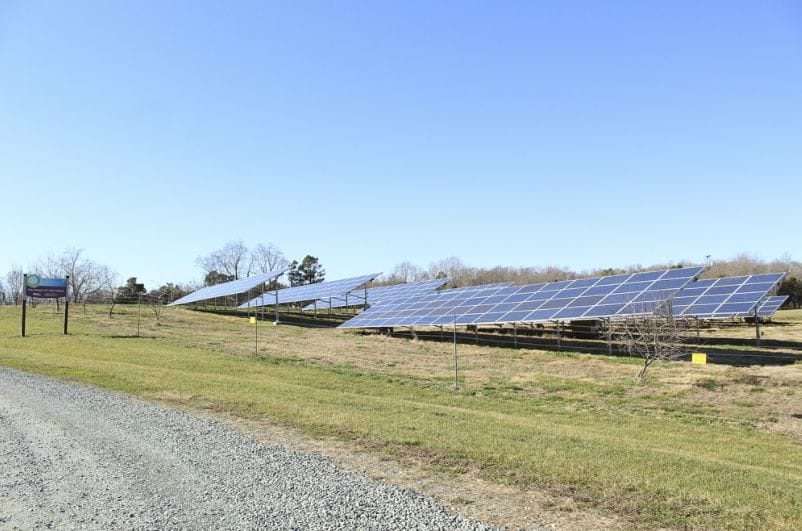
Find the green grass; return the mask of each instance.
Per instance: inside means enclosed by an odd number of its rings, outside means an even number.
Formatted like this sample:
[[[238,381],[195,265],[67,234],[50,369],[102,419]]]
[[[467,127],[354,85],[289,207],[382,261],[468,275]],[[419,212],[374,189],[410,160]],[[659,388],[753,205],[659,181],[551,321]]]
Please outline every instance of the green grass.
[[[459,471],[467,465],[477,466],[490,480],[546,489],[606,508],[636,523],[651,526],[722,528],[802,528],[802,447],[794,439],[727,422],[699,421],[712,413],[703,407],[691,408],[675,405],[652,407],[662,400],[649,395],[633,405],[621,397],[628,389],[641,384],[630,378],[608,385],[570,378],[538,377],[531,388],[541,394],[520,391],[530,388],[503,381],[458,392],[449,391],[446,383],[410,375],[381,373],[347,364],[314,363],[291,351],[257,357],[227,350],[224,340],[207,341],[209,349],[193,345],[193,326],[214,326],[217,318],[223,334],[248,334],[242,321],[204,316],[181,310],[176,321],[168,316],[164,329],[147,325],[145,333],[153,338],[131,338],[133,314],[117,316],[114,330],[92,308],[86,318],[76,310],[71,336],[59,336],[60,322],[43,306],[32,312],[28,338],[18,337],[19,315],[4,307],[0,316],[0,364],[82,382],[135,395],[191,404],[251,417],[264,418],[303,429],[313,436],[335,436],[391,453],[429,456],[436,467]],[[341,348],[364,343],[365,339],[326,330]],[[287,327],[260,327],[265,343]],[[718,394],[727,390],[712,379],[700,385]],[[301,345],[307,333],[293,331]],[[604,403],[586,398],[590,395],[603,397]],[[581,356],[568,362],[585,363]]]

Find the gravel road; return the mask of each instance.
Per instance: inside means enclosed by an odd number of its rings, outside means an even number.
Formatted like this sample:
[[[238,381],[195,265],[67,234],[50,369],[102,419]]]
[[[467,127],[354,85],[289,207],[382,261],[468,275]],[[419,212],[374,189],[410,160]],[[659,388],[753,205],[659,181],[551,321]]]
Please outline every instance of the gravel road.
[[[217,423],[126,396],[35,375],[0,369],[0,528],[69,528],[206,529],[215,528],[238,529],[265,528],[298,529],[486,529],[484,525],[450,514],[429,497],[340,470],[322,456],[261,444],[245,435]]]

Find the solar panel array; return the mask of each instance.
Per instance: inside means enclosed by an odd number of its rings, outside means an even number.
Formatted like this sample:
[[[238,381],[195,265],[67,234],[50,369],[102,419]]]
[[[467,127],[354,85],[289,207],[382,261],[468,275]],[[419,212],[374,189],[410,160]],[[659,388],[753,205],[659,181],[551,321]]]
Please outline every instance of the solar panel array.
[[[446,290],[420,297],[408,297],[386,302],[368,309],[340,326],[342,328],[369,328],[403,326],[435,326],[455,323],[461,325],[560,321],[564,320],[610,318],[653,312],[698,275],[704,267],[692,267],[528,285],[477,286],[468,290]]]
[[[772,296],[763,301],[758,307],[758,316],[764,318],[768,318],[774,315],[787,300],[790,297],[782,295],[784,296]]]
[[[365,297],[367,293],[367,301],[370,306],[378,305],[384,300],[392,299],[401,296],[421,296],[436,290],[449,282],[448,278],[428,280],[371,288],[364,290],[354,290],[341,297],[332,298],[331,301],[325,300],[306,306],[303,310],[352,307],[365,305]]]
[[[468,294],[478,291],[483,290],[512,286],[512,282],[503,282],[505,283],[500,283],[484,285],[463,287],[450,289],[446,291],[442,291],[439,293],[447,293],[453,296]],[[401,304],[413,301],[423,296],[430,294],[416,295],[408,293],[400,293],[394,296],[382,299],[380,305],[391,304]],[[373,307],[376,305],[369,300],[369,306]]]
[[[783,277],[786,273],[772,273],[767,274],[699,280],[688,285],[673,299],[673,312],[675,317],[722,318],[744,316],[752,312],[756,305],[764,299]]]
[[[244,293],[262,284],[280,276],[290,268],[286,267],[281,269],[219,284],[202,288],[171,303],[170,305],[181,305],[186,304]]]
[[[282,289],[275,292],[268,292],[241,305],[240,308],[276,305],[276,292],[278,296],[278,304],[284,304],[317,300],[326,300],[330,298],[343,297],[347,293],[377,277],[380,273],[372,274],[338,280],[304,285]]]

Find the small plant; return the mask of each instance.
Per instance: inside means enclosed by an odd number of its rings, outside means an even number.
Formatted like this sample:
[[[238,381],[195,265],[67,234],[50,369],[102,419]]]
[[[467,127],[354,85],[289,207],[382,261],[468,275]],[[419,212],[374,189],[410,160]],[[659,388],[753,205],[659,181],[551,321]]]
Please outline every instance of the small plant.
[[[711,391],[715,391],[724,387],[723,384],[712,378],[707,378],[700,381],[696,382],[696,386],[704,388]]]

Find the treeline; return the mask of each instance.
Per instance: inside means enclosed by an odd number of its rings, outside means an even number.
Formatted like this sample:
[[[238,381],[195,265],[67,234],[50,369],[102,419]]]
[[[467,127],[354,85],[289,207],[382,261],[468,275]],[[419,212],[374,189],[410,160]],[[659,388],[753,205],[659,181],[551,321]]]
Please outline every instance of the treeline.
[[[258,274],[274,271],[288,267],[287,278],[290,286],[296,286],[321,282],[325,280],[325,270],[316,256],[306,255],[300,262],[297,260],[289,261],[278,247],[271,243],[264,244],[260,243],[250,249],[242,240],[228,242],[220,248],[196,259],[196,264],[205,272],[204,285],[209,286]],[[279,282],[279,287],[287,286]]]
[[[271,243],[254,245],[251,249],[243,241],[232,241],[206,255],[198,257],[195,262],[204,272],[203,283],[169,282],[159,286],[145,286],[130,276],[123,284],[114,270],[87,257],[81,249],[69,248],[59,255],[51,254],[30,264],[24,272],[21,266],[14,266],[4,277],[0,277],[0,304],[20,304],[22,295],[23,273],[34,273],[44,277],[59,278],[70,277],[70,294],[73,301],[79,303],[110,301],[121,303],[136,301],[141,295],[160,303],[169,303],[201,287],[288,267],[287,283],[291,286],[320,282],[325,279],[325,270],[317,257],[309,255],[300,260],[289,261],[277,246]],[[407,261],[397,264],[390,273],[377,278],[373,286],[389,285],[445,277],[449,278],[451,288],[505,282],[520,284],[549,282],[595,276],[606,276],[658,269],[699,265],[684,261],[669,264],[635,265],[576,271],[569,268],[554,266],[530,266],[520,267],[500,266],[485,268],[466,265],[456,256],[432,262],[426,268]],[[790,296],[785,308],[802,308],[802,262],[793,260],[788,256],[769,261],[747,254],[740,254],[730,259],[712,261],[701,278],[713,278],[777,272],[788,272],[778,288],[778,294]]]
[[[146,286],[133,276],[121,283],[119,275],[111,268],[88,257],[82,249],[69,248],[60,254],[51,254],[32,262],[25,268],[15,264],[0,281],[0,304],[20,304],[22,300],[24,277],[26,273],[48,278],[64,278],[69,275],[69,295],[72,302],[82,304],[94,302],[109,302],[113,305],[138,302],[145,299],[149,304],[168,304],[200,288],[288,267],[287,278],[290,286],[320,282],[325,279],[325,270],[317,257],[308,255],[300,260],[289,261],[277,246],[270,243],[260,243],[250,248],[240,240],[228,242],[218,249],[196,259],[195,264],[204,271],[203,282],[168,282],[160,286]],[[279,283],[279,288],[287,285]]]
[[[170,302],[198,288],[196,284],[184,284],[170,283],[150,289],[138,283],[136,277],[129,278],[125,284],[119,286],[119,275],[109,266],[101,264],[85,255],[83,249],[69,248],[60,254],[50,254],[31,263],[25,268],[14,264],[10,271],[0,279],[0,303],[19,305],[22,301],[24,274],[33,274],[47,278],[64,278],[69,276],[69,295],[71,302],[82,304],[97,302],[109,302],[116,303],[135,302],[142,295],[151,300]]]

